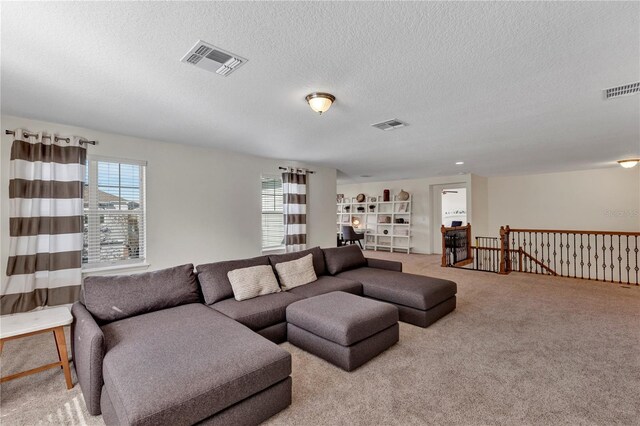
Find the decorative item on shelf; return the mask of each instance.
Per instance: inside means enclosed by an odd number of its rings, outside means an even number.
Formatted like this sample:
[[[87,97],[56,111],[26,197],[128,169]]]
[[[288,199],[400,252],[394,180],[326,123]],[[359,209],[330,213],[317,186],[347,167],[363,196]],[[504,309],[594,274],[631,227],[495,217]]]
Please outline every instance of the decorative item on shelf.
[[[396,224],[404,224],[405,222],[404,218],[396,218],[395,221]]]
[[[385,189],[383,192],[383,202],[389,202],[390,200],[390,191],[389,189]]]
[[[407,204],[409,203],[401,203],[398,205],[398,209],[397,212],[400,213],[405,213],[407,210]]]
[[[340,203],[344,202],[344,194],[337,194],[337,202]]]
[[[374,212],[376,207],[376,205],[372,204],[368,206],[370,207],[369,208],[370,212]]]
[[[361,206],[358,206],[357,209],[358,212],[363,213],[365,212],[365,207]]]
[[[354,217],[352,220],[352,224],[354,228],[358,228],[360,224],[360,220],[359,219]]]
[[[346,206],[344,206],[344,208],[345,212],[349,212],[350,210],[350,206],[348,205]]]
[[[370,197],[369,200],[371,202],[377,202],[377,197],[373,196],[374,197]]]
[[[360,203],[364,202],[366,198],[364,194],[361,193],[357,195],[356,200],[356,201]]]
[[[385,223],[391,223],[391,216],[386,216],[385,219]]]
[[[389,231],[385,229],[384,231],[383,229],[383,234],[386,235],[390,232]]]
[[[397,195],[397,199],[400,201],[407,201],[409,198],[409,193],[401,189],[400,193]]]

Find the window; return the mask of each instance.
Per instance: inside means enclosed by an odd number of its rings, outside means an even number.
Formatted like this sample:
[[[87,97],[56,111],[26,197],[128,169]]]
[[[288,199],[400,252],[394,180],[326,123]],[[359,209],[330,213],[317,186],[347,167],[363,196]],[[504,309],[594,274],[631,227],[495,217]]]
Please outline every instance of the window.
[[[282,179],[277,177],[262,177],[262,250],[282,248],[284,245],[283,202]]]
[[[83,199],[84,203],[84,240],[82,256],[83,267],[96,267],[142,263],[145,258],[145,163],[123,160],[89,158],[86,171]]]

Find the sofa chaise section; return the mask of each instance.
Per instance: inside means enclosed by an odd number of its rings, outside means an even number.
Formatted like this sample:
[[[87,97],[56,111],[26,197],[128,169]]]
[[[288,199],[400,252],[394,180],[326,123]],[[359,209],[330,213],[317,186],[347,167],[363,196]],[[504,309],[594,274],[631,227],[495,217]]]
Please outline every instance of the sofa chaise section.
[[[128,425],[187,425],[199,422],[253,396],[273,393],[278,398],[270,398],[270,404],[279,411],[290,404],[291,392],[282,393],[280,388],[270,389],[276,385],[285,386],[291,372],[291,359],[290,354],[237,322],[201,304],[190,304],[129,318],[106,325],[103,329],[106,351],[103,368],[105,386],[102,395],[102,405],[108,407],[103,416],[107,424]],[[259,407],[247,401],[247,411]],[[259,420],[266,420],[272,413]]]
[[[363,296],[393,304],[398,308],[401,321],[413,324],[422,327],[427,327],[455,309],[457,286],[455,282],[421,275],[410,274],[401,272],[401,265],[397,262],[365,258],[359,248],[355,246],[349,246],[338,248],[324,249],[327,265],[327,269],[337,277],[360,282],[363,287]]]
[[[397,305],[401,321],[424,327],[427,327],[456,308],[456,282],[418,275],[383,270],[366,267],[340,273],[338,276],[359,281],[363,284],[363,296]]]

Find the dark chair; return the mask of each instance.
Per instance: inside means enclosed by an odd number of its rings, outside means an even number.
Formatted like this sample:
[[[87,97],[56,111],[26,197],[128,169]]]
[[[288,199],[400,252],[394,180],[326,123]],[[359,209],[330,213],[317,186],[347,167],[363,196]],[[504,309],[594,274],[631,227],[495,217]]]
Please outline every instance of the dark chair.
[[[356,233],[353,226],[342,226],[342,238],[346,245],[346,243],[354,244],[356,241],[362,250],[363,247],[360,241],[364,239],[365,236],[364,233]]]

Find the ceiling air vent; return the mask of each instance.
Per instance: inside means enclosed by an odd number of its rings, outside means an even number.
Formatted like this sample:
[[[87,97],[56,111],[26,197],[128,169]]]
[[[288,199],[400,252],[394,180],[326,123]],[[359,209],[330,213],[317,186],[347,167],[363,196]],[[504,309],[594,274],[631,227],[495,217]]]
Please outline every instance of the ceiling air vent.
[[[227,76],[248,61],[248,60],[237,55],[214,46],[201,40],[199,40],[180,61],[188,64],[189,63],[203,69],[225,76]]]
[[[385,131],[407,126],[407,124],[397,119],[393,119],[389,120],[373,124],[371,126]]]
[[[605,98],[608,99],[640,93],[640,82],[635,82],[616,87],[604,89]]]

